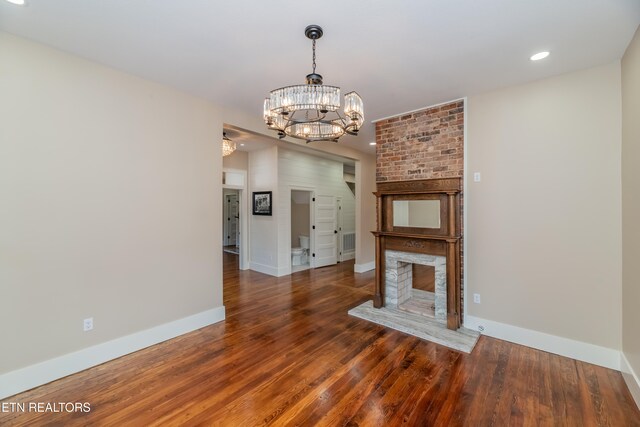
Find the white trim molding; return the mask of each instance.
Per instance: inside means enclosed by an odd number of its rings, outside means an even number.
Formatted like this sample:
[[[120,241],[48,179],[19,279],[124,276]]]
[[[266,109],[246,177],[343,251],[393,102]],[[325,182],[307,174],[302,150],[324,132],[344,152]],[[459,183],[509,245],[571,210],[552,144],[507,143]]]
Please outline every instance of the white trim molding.
[[[255,262],[251,261],[253,262],[250,262],[250,270],[276,277],[280,277],[279,276],[280,271],[276,267],[270,266]]]
[[[352,250],[352,251],[343,252],[341,256],[341,262],[353,259],[355,259],[355,251]],[[354,272],[355,270],[355,264],[354,266]]]
[[[463,199],[462,204],[463,216],[462,241],[463,239],[462,258],[463,262],[462,267],[463,313],[468,313],[467,303],[468,301],[468,257],[468,240],[465,235],[465,231],[469,230],[468,225],[468,209],[464,206],[468,199],[467,196],[469,189],[469,179],[470,175],[468,169],[468,101],[467,97],[460,98],[463,102],[463,194]]]
[[[225,320],[225,307],[221,306],[199,313],[93,346],[0,375],[0,399],[2,399],[92,367],[195,330]]]
[[[397,117],[429,109],[437,107],[459,101],[464,100],[466,105],[466,97],[461,97],[463,98],[458,98],[446,101],[431,105],[412,110],[392,115],[393,116],[388,116],[372,120],[371,119],[371,123],[377,123],[377,122]],[[465,115],[466,117],[466,110]]]
[[[277,277],[281,277],[292,274],[292,267],[289,262],[289,265],[284,266],[277,269]]]
[[[638,376],[629,363],[624,353],[625,352],[621,352],[620,357],[621,372],[631,394],[637,406],[640,408],[640,380]]]
[[[354,264],[354,272],[357,273],[363,273],[368,271],[375,270],[375,261],[372,261],[367,263],[361,264]]]
[[[549,334],[472,316],[464,315],[464,327],[480,332],[485,335],[522,345],[567,357],[620,371],[620,351],[588,343]]]
[[[229,172],[243,175],[242,176],[242,185],[236,185],[222,184],[224,195],[224,189],[233,189],[238,190],[239,194],[240,210],[239,214],[240,218],[240,222],[239,226],[240,236],[239,249],[240,247],[239,260],[239,270],[249,270],[249,256],[250,250],[249,246],[250,242],[248,238],[249,234],[249,222],[250,212],[248,200],[249,194],[250,194],[247,188],[248,178],[248,170],[228,168],[223,168],[223,174]]]

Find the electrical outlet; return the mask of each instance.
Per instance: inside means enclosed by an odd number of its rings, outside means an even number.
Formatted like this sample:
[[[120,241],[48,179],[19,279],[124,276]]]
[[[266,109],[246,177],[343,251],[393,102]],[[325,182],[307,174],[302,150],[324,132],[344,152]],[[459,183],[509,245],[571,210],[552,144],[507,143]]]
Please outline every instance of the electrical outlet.
[[[83,320],[83,329],[85,332],[93,329],[93,318],[91,317],[92,318],[87,318]]]
[[[475,172],[473,175],[474,182],[480,182],[481,180],[481,173],[479,172]]]
[[[481,298],[480,294],[476,293],[474,293],[473,296],[473,302],[477,304],[480,304],[481,302]]]

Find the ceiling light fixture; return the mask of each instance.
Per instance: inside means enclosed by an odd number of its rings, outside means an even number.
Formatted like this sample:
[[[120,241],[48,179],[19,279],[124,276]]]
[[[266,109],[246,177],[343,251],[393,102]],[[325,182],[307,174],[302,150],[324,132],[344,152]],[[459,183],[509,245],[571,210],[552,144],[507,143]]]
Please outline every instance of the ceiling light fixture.
[[[376,144],[376,142],[370,142],[369,145],[371,146],[375,146]]]
[[[17,5],[25,5],[25,0],[6,0],[10,3]]]
[[[549,56],[550,52],[546,51],[545,51],[534,54],[530,58],[530,60],[533,61],[537,61],[545,58]]]
[[[227,156],[231,154],[236,150],[236,146],[235,142],[231,141],[226,135],[226,132],[223,132],[222,150],[223,156]]]
[[[287,136],[304,140],[308,143],[316,141],[330,141],[337,142],[339,138],[345,134],[356,135],[364,122],[362,98],[355,92],[349,92],[344,97],[344,117],[340,113],[340,87],[323,85],[322,75],[316,73],[316,41],[323,36],[323,29],[317,25],[309,25],[305,30],[306,37],[312,40],[313,59],[312,64],[312,73],[306,76],[306,84],[289,86],[271,91],[269,97],[264,100],[264,119],[269,129],[277,131],[280,138]]]

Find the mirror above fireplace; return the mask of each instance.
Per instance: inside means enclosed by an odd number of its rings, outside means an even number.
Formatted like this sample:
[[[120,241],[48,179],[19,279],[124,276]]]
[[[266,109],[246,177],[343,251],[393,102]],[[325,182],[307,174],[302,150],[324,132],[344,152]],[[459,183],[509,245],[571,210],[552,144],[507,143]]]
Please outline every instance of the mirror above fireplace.
[[[439,229],[441,225],[440,220],[440,200],[393,200],[393,227],[409,227],[422,228]]]

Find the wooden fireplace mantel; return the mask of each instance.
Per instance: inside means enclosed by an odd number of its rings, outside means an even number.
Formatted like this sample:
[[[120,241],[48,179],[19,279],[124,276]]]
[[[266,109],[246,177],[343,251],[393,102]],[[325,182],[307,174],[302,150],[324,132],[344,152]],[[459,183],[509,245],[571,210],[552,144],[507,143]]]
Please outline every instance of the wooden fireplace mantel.
[[[374,298],[374,307],[379,308],[384,307],[385,283],[385,250],[393,250],[442,256],[446,257],[447,307],[447,328],[457,330],[461,325],[461,294],[460,290],[461,274],[461,220],[460,197],[462,189],[462,178],[442,178],[410,181],[378,182],[375,194],[377,201],[377,230],[373,232],[376,240],[376,276]],[[440,200],[440,228],[401,227],[393,225],[393,204],[394,200]]]

